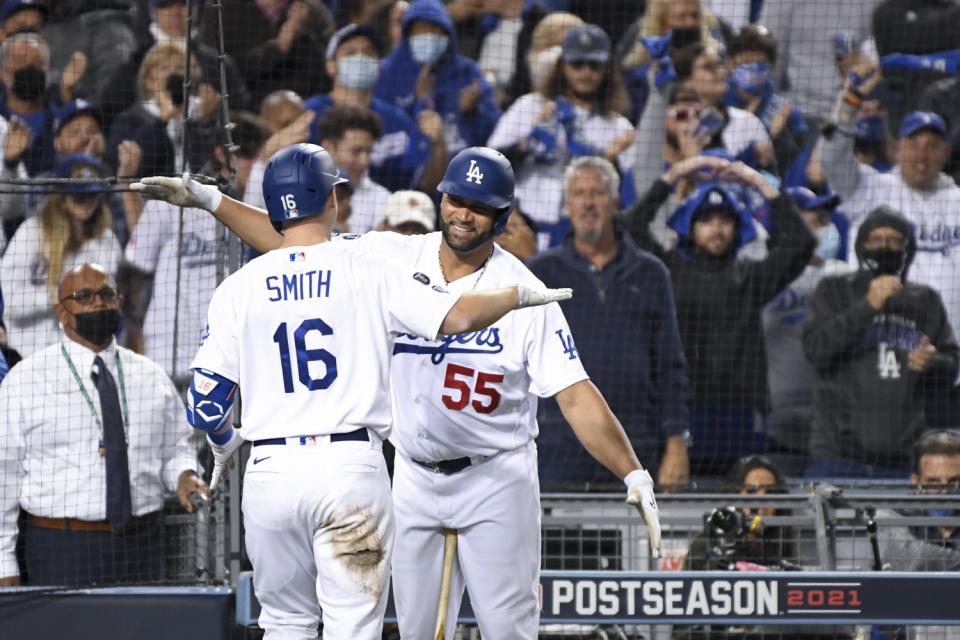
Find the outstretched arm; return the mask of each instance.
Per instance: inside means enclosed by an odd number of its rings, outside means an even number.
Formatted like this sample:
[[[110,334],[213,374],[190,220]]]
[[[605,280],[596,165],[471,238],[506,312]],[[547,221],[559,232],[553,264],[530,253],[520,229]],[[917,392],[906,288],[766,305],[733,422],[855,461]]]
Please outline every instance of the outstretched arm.
[[[148,177],[130,185],[131,190],[141,193],[144,197],[163,200],[177,206],[205,209],[212,214],[245,242],[262,254],[282,245],[282,235],[274,230],[265,211],[234,199],[221,193],[214,185],[202,185],[185,173],[183,177]]]
[[[464,293],[449,311],[442,324],[440,332],[447,335],[453,335],[475,331],[490,326],[509,312],[517,309],[570,299],[572,295],[572,289],[556,289],[534,290],[522,285],[486,291],[475,291]]]

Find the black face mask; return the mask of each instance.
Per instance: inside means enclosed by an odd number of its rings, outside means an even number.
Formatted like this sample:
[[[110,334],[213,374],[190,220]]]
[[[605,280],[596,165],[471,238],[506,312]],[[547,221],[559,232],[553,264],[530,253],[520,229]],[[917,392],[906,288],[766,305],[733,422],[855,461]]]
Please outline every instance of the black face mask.
[[[40,67],[26,67],[15,71],[12,91],[14,95],[22,100],[32,102],[42,99],[46,91],[46,74]]]
[[[180,74],[170,74],[166,82],[166,88],[170,95],[174,106],[179,107],[183,106],[184,102],[184,89],[183,85],[184,81],[184,76]]]
[[[675,49],[679,49],[689,45],[700,41],[700,27],[689,27],[687,28],[673,29],[670,44],[671,48]]]
[[[95,311],[80,313],[74,315],[76,322],[75,330],[79,336],[97,346],[103,346],[110,342],[120,325],[120,313],[118,309],[103,309]]]
[[[906,256],[905,251],[899,251],[883,248],[885,249],[863,250],[862,254],[863,263],[870,272],[876,276],[887,275],[901,275],[904,269]]]

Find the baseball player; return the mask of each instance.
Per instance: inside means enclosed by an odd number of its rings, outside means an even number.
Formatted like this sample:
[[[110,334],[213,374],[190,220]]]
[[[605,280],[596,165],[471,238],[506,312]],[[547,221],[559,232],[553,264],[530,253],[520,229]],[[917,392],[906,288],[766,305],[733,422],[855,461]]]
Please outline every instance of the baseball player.
[[[482,636],[494,638],[536,638],[539,619],[540,511],[535,444],[537,397],[556,396],[564,415],[588,451],[626,483],[629,501],[644,516],[653,553],[659,553],[660,529],[652,479],[640,465],[619,423],[582,368],[572,336],[558,305],[547,305],[507,315],[488,329],[428,340],[409,334],[399,336],[393,346],[391,385],[394,430],[391,438],[398,450],[394,477],[397,538],[393,560],[393,586],[402,637],[432,640],[441,584],[445,529],[456,529],[459,539],[447,615],[446,638],[452,638],[464,588],[468,588]],[[490,148],[465,148],[453,158],[438,189],[442,192],[440,232],[417,236],[370,232],[361,236],[342,236],[337,245],[390,258],[424,276],[428,283],[455,292],[473,292],[517,281],[538,288],[543,286],[519,261],[494,244],[493,237],[504,229],[512,204],[515,177],[507,158]],[[268,226],[262,212],[224,197],[216,206],[204,206],[260,251],[276,247],[282,239]],[[191,182],[189,201],[203,200],[206,188]]]
[[[335,186],[345,182],[327,152],[316,145],[298,144],[279,151],[266,165],[263,187],[270,222],[283,238],[280,247],[252,261],[219,285],[210,302],[207,327],[192,365],[194,376],[188,394],[188,417],[192,425],[207,432],[217,460],[212,485],[216,487],[228,460],[244,439],[254,443],[245,474],[243,508],[247,550],[254,567],[254,587],[263,610],[259,621],[269,639],[316,638],[322,608],[325,638],[379,638],[385,609],[394,530],[393,511],[381,443],[389,434],[391,419],[387,388],[391,352],[397,334],[433,341],[452,335],[480,331],[512,310],[569,298],[569,290],[540,291],[526,284],[478,292],[455,293],[429,281],[424,274],[351,250],[344,243],[327,243],[338,213]],[[151,192],[187,194],[188,178],[147,179],[137,188]],[[244,393],[242,435],[226,420],[238,386]],[[216,209],[219,191],[205,190],[203,207]]]

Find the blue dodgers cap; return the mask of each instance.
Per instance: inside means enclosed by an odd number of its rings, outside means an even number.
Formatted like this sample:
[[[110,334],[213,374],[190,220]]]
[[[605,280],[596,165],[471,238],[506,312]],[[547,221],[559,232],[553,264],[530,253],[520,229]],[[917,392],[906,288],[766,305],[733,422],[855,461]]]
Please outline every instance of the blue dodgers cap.
[[[49,15],[49,9],[46,0],[3,0],[0,6],[0,24],[14,14],[22,10],[30,9],[34,9],[41,12],[45,18]]]
[[[833,209],[840,203],[841,199],[839,195],[834,193],[828,193],[819,196],[809,189],[805,187],[791,187],[784,190],[791,198],[798,209],[802,211],[829,211]]]
[[[73,119],[82,115],[90,115],[100,124],[102,124],[101,117],[99,111],[93,103],[82,99],[76,99],[67,103],[60,108],[55,110],[55,114],[54,129],[56,134]]]
[[[55,174],[58,178],[88,179],[92,182],[80,182],[65,184],[62,189],[65,193],[100,193],[107,190],[107,186],[102,180],[108,176],[107,171],[101,163],[91,156],[83,154],[73,154],[62,158],[56,167]]]
[[[591,24],[585,24],[572,27],[565,36],[561,45],[561,59],[565,62],[587,61],[605,63],[609,60],[611,44],[608,35],[601,27]]]
[[[898,138],[910,137],[921,131],[927,130],[935,132],[942,137],[946,138],[947,134],[947,129],[943,118],[936,113],[923,111],[914,111],[906,116],[903,120],[898,133]]]

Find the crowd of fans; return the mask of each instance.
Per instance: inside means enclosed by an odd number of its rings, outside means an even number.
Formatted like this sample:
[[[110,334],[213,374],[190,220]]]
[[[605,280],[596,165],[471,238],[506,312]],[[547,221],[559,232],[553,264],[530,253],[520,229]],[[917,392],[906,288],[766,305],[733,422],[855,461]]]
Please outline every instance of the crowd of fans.
[[[492,146],[511,159],[517,177],[516,206],[498,243],[527,264],[549,286],[573,286],[575,298],[563,304],[580,358],[626,428],[641,459],[667,487],[728,473],[744,455],[765,454],[789,476],[905,478],[911,473],[910,448],[927,429],[959,427],[960,265],[953,260],[960,240],[960,78],[960,5],[881,0],[835,2],[667,0],[586,2],[571,0],[222,0],[222,13],[201,2],[188,32],[186,0],[3,0],[0,4],[0,180],[0,279],[2,308],[0,371],[58,341],[57,292],[60,277],[86,262],[102,265],[123,293],[121,341],[158,364],[183,389],[211,295],[230,258],[216,221],[204,211],[149,202],[122,187],[144,175],[205,174],[238,199],[263,206],[260,183],[267,158],[285,145],[303,141],[324,145],[351,182],[340,194],[340,232],[435,230],[436,187],[451,156],[467,146]],[[573,440],[553,402],[541,406],[541,477],[546,487],[603,485],[607,475]]]

